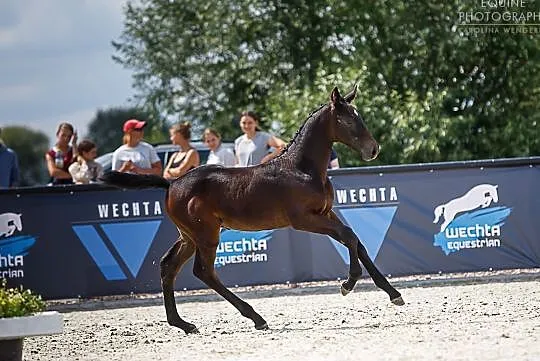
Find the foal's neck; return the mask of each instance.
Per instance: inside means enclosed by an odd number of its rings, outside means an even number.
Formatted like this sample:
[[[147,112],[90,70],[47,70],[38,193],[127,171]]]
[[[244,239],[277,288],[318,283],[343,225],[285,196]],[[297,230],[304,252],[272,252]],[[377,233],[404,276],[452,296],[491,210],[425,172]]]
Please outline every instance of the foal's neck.
[[[324,107],[310,116],[304,124],[299,132],[291,142],[284,157],[292,163],[294,167],[304,172],[313,176],[317,175],[322,180],[326,179],[328,165],[330,158],[332,143],[331,137],[332,131],[329,117],[330,113],[329,107]]]

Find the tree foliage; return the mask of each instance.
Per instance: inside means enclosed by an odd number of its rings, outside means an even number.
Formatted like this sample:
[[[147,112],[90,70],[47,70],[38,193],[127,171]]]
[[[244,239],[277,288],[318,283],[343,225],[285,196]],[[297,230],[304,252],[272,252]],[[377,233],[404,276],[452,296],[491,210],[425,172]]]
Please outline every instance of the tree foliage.
[[[44,184],[47,182],[47,173],[45,161],[45,155],[49,147],[49,140],[46,134],[27,127],[15,126],[7,126],[2,128],[2,138],[5,144],[16,152],[18,157],[20,173],[20,179],[19,186],[30,186]]]
[[[240,110],[248,108],[263,114],[267,122],[264,126],[277,125],[277,131],[285,138],[290,137],[312,109],[327,99],[332,87],[349,88],[355,83],[359,83],[360,95],[355,103],[382,146],[379,164],[388,164],[519,156],[540,154],[539,106],[540,102],[540,37],[534,34],[506,33],[510,27],[474,28],[460,25],[459,11],[479,11],[480,2],[452,0],[437,4],[421,1],[370,1],[346,0],[338,2],[325,0],[224,0],[216,4],[192,0],[174,1],[143,0],[126,5],[124,31],[114,44],[116,61],[135,71],[135,83],[140,98],[159,112],[218,127],[229,139],[239,134],[235,118]],[[358,155],[340,147],[341,164],[360,165]],[[513,9],[521,11],[538,11],[530,1],[525,9]]]
[[[100,154],[111,152],[118,148],[122,143],[123,132],[122,128],[125,121],[133,118],[146,121],[145,134],[145,140],[151,143],[165,142],[167,139],[168,130],[164,121],[160,121],[158,117],[154,116],[149,112],[135,107],[127,108],[117,107],[106,109],[101,109],[97,110],[96,114],[89,124],[87,138],[95,142],[98,148]]]

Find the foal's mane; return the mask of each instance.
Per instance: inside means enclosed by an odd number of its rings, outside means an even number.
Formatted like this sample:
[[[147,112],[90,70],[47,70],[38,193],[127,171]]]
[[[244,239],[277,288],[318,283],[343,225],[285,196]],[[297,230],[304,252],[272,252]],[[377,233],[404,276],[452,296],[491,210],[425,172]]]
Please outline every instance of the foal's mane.
[[[303,130],[305,125],[313,116],[324,108],[324,107],[329,104],[321,104],[317,109],[310,112],[308,116],[296,132],[293,137],[285,147],[281,153],[280,156],[285,154],[296,140]]]

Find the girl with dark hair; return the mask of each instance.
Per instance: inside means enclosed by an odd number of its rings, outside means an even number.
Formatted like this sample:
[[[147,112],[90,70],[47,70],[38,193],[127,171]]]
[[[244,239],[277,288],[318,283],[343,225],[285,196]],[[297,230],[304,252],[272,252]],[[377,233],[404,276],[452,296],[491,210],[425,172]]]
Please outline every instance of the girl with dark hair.
[[[69,166],[69,171],[75,184],[87,184],[97,182],[98,178],[103,174],[103,169],[101,165],[95,161],[97,154],[97,147],[91,140],[82,140],[77,147],[78,153],[77,160]]]
[[[77,134],[74,130],[73,126],[70,123],[64,122],[59,125],[56,133],[57,139],[54,147],[49,150],[45,155],[47,167],[51,179],[50,183],[53,185],[68,184],[73,184],[72,177],[68,170],[77,155]]]

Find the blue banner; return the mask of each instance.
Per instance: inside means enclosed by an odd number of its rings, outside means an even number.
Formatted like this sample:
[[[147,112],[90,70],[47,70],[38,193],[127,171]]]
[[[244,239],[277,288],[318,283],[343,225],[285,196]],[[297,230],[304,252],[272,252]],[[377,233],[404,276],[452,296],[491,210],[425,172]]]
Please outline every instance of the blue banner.
[[[350,169],[329,172],[334,189],[334,210],[343,223],[351,227],[365,246],[370,257],[383,273],[395,275],[486,270],[491,269],[540,267],[540,238],[535,215],[540,214],[540,199],[534,195],[540,182],[539,157],[523,162],[455,163],[402,167],[377,167]],[[64,186],[0,191],[0,278],[6,278],[11,285],[22,285],[42,294],[47,299],[160,291],[159,260],[178,237],[178,231],[165,213],[164,200],[165,192],[161,190],[126,191],[96,186]],[[296,282],[342,278],[347,276],[349,260],[346,248],[328,236],[308,233],[288,228],[253,232],[222,229],[215,265],[222,280],[227,286]],[[207,287],[193,276],[191,261],[184,266],[176,282],[177,290]]]
[[[354,230],[364,243],[370,256],[384,273],[401,274],[471,271],[507,268],[540,267],[540,237],[533,218],[540,210],[540,199],[534,196],[536,187],[540,182],[540,172],[536,166],[464,169],[435,169],[415,172],[364,174],[354,177],[345,174],[332,177],[335,190],[335,207],[342,220]]]

